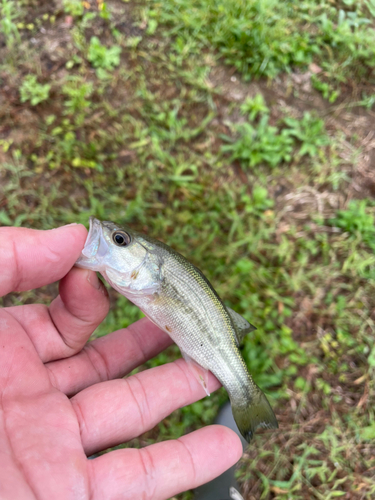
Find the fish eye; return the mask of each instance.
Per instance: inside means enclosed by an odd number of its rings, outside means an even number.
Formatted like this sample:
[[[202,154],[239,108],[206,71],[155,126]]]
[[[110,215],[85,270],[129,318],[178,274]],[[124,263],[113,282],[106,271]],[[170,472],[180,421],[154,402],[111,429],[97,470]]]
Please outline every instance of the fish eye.
[[[112,239],[114,243],[118,246],[126,246],[130,243],[131,239],[129,234],[124,231],[115,231],[112,236]]]

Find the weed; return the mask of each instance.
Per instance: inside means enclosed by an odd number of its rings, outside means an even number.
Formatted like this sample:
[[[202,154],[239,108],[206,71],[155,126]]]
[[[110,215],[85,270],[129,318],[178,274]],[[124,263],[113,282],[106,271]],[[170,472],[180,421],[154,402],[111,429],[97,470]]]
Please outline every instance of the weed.
[[[126,41],[126,46],[133,49],[137,47],[142,40],[142,37],[140,36],[135,36],[133,37],[128,37]]]
[[[256,94],[255,98],[249,98],[251,97],[246,98],[242,105],[240,106],[240,110],[243,115],[248,115],[248,121],[252,121],[260,114],[269,114],[269,109],[267,106],[262,94]]]
[[[93,82],[84,82],[81,77],[70,76],[65,84],[63,85],[62,90],[63,94],[68,97],[64,102],[66,109],[66,114],[74,116],[75,121],[79,126],[83,123],[85,116],[85,111],[91,104],[87,98],[90,97],[93,91]]]
[[[327,99],[330,103],[334,103],[337,99],[339,95],[339,91],[335,89],[334,89],[333,85],[327,82],[322,81],[317,75],[312,75],[311,80],[313,87],[321,93],[325,99]]]
[[[100,78],[107,78],[108,76],[107,71],[111,71],[120,64],[121,47],[114,45],[108,48],[104,45],[102,45],[98,37],[92,36],[90,41],[87,58],[92,63],[93,67],[97,69],[97,76]]]
[[[269,197],[268,190],[261,186],[254,186],[251,196],[244,194],[241,197],[241,201],[245,204],[244,209],[246,213],[252,213],[256,214],[261,215],[267,210],[274,206],[274,201]]]
[[[27,75],[24,79],[20,88],[21,102],[25,102],[30,101],[31,105],[35,106],[49,98],[49,92],[51,88],[51,84],[42,84],[38,83],[36,75]]]
[[[291,161],[295,142],[294,138],[298,140],[301,144],[298,154],[298,158],[307,155],[313,157],[317,156],[321,148],[329,144],[329,139],[325,131],[323,120],[312,116],[309,112],[305,112],[301,120],[288,117],[283,120],[287,128],[280,128],[269,125],[269,117],[267,113],[260,119],[259,124],[255,126],[249,123],[242,123],[232,126],[238,137],[234,140],[227,136],[223,136],[224,140],[231,143],[222,147],[222,152],[232,154],[231,159],[240,161],[244,167],[252,167],[264,163],[274,167],[282,163]],[[257,101],[248,99],[242,106],[241,112],[245,113],[250,112],[250,118],[255,118],[258,113],[268,111],[263,101],[258,97]]]
[[[19,16],[19,12],[15,1],[11,0],[1,0],[0,7],[0,34],[2,33],[5,37],[5,42],[9,47],[13,46],[16,42],[20,43],[20,37],[16,22],[15,22]]]
[[[284,122],[289,128],[288,133],[299,141],[301,145],[298,155],[301,157],[307,154],[312,158],[317,156],[321,148],[328,145],[330,141],[325,129],[324,121],[317,117],[312,116],[309,112],[305,112],[301,120],[299,120],[289,117],[285,118]]]
[[[368,205],[366,200],[351,200],[348,205],[348,209],[338,211],[337,216],[329,221],[331,224],[349,233],[353,236],[357,236],[366,244],[371,248],[375,250],[375,222],[373,214],[368,213]]]
[[[370,109],[374,106],[375,102],[375,94],[370,95],[366,95],[366,93],[365,93],[362,95],[362,99],[359,103],[359,105],[363,106],[368,109]]]
[[[60,124],[51,128],[50,125],[54,124],[55,116],[48,116],[43,127],[46,141],[48,141],[48,148],[44,157],[42,154],[36,155],[31,158],[38,166],[47,165],[52,169],[69,166],[78,167],[82,167],[88,169],[96,169],[102,172],[103,168],[102,163],[106,156],[99,152],[99,145],[97,141],[87,140],[84,134],[78,132],[83,118],[78,116],[74,118],[74,121],[68,118],[63,118]]]
[[[109,21],[111,18],[111,14],[108,8],[108,6],[107,2],[101,1],[99,3],[98,1],[99,16],[103,19]]]
[[[371,15],[375,18],[375,0],[365,0],[364,3],[366,7],[369,11]]]
[[[84,3],[80,0],[63,0],[63,4],[65,12],[72,15],[73,16],[82,16],[84,13]]]
[[[264,115],[256,128],[249,123],[242,123],[233,127],[238,136],[235,141],[226,136],[222,136],[229,144],[222,146],[222,152],[227,153],[231,153],[231,160],[239,160],[245,168],[252,167],[265,163],[273,167],[275,167],[283,162],[289,162],[292,157],[293,145],[294,141],[287,130],[281,130],[274,126],[269,125],[269,117]]]

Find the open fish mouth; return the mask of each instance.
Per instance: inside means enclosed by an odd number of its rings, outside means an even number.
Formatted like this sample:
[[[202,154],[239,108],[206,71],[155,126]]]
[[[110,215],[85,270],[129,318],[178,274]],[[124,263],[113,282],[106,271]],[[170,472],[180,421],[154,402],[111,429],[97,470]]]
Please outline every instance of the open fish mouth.
[[[83,268],[95,270],[99,270],[101,262],[100,261],[107,253],[110,250],[104,236],[102,223],[96,218],[91,216],[89,222],[89,231],[81,255],[75,263],[76,266]],[[97,265],[98,269],[94,269]]]

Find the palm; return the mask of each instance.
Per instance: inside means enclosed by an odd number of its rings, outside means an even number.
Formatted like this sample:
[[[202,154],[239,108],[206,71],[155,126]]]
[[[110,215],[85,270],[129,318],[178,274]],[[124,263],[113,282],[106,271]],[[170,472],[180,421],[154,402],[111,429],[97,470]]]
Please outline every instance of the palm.
[[[175,409],[190,403],[204,396],[202,388],[190,374],[182,360],[124,379],[120,377],[165,348],[170,342],[169,338],[146,319],[106,337],[86,344],[89,337],[108,312],[108,297],[93,272],[72,268],[83,246],[86,232],[82,226],[69,226],[56,231],[42,232],[9,228],[0,228],[0,260],[4,265],[0,280],[0,296],[14,290],[24,290],[50,283],[64,277],[60,283],[60,294],[48,308],[39,304],[6,308],[0,311],[0,498],[5,499],[103,499],[126,498],[163,499],[212,479],[234,463],[242,453],[240,443],[235,433],[218,426],[208,427],[177,440],[157,444],[140,450],[128,449],[111,452],[92,460],[87,459],[88,455],[128,440],[151,428]],[[211,391],[218,387],[217,381],[211,377]]]

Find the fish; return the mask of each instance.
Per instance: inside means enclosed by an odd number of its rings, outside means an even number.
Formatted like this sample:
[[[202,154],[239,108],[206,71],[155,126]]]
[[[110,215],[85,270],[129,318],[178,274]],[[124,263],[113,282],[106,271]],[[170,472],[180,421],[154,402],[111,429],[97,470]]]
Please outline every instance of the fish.
[[[277,419],[265,395],[255,383],[240,352],[240,345],[244,335],[255,329],[247,320],[224,304],[211,284],[201,271],[179,253],[164,243],[124,225],[120,226],[112,222],[102,221],[90,216],[90,227],[83,250],[75,265],[79,267],[99,272],[112,287],[141,309],[150,320],[169,335],[178,346],[189,367],[208,394],[208,372],[212,372],[225,388],[229,396],[234,419],[240,432],[247,442],[251,441],[255,431],[258,427],[273,429],[278,427]]]

